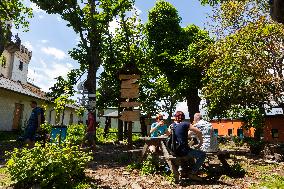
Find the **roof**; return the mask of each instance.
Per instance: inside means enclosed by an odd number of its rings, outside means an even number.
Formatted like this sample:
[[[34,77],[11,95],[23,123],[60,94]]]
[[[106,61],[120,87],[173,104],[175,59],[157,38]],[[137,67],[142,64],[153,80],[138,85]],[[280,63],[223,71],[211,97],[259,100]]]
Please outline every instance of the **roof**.
[[[45,93],[42,91],[39,92],[38,90],[31,90],[30,88],[23,84],[22,83],[11,80],[2,76],[0,76],[0,88],[8,90],[19,93],[25,95],[33,97],[39,99],[47,100],[46,96],[45,98]]]

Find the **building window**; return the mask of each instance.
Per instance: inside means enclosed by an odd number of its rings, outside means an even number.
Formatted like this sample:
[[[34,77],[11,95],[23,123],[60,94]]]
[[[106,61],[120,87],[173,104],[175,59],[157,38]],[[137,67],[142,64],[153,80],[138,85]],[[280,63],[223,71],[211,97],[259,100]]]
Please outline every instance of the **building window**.
[[[272,138],[279,138],[278,129],[271,129]]]
[[[73,124],[73,113],[71,112],[69,120],[69,123],[70,125]]]
[[[217,136],[218,136],[218,129],[214,129],[214,135]]]
[[[243,129],[237,129],[237,136],[241,138],[243,137]]]
[[[231,136],[233,134],[233,130],[232,129],[228,129],[228,136]]]
[[[23,62],[21,61],[20,60],[19,69],[20,70],[22,71],[23,69]]]

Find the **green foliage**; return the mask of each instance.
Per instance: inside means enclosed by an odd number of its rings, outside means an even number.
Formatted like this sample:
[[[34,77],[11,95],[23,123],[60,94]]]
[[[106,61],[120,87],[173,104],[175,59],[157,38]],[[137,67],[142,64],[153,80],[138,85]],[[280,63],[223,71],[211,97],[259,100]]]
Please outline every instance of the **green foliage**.
[[[6,187],[10,186],[11,182],[11,179],[8,172],[7,168],[0,168],[0,176],[1,174],[0,179],[0,188],[5,187]]]
[[[234,164],[230,166],[230,172],[229,176],[235,178],[243,178],[245,176],[246,172],[244,168],[242,168],[242,166],[238,163],[234,163]]]
[[[85,136],[86,125],[80,124],[73,124],[68,126],[67,131],[66,141],[70,142],[71,144],[78,145],[82,144],[83,140]]]
[[[153,156],[148,156],[146,160],[143,161],[141,169],[141,173],[142,175],[146,175],[153,174],[157,172],[157,163],[155,159],[154,160]]]
[[[30,149],[22,148],[24,149],[15,149],[7,155],[11,156],[7,162],[7,168],[12,180],[17,186],[21,187],[30,186],[35,183],[39,184],[43,188],[53,188],[51,187],[60,188],[70,188],[84,178],[84,170],[88,161],[92,160],[90,154],[83,152],[79,150],[78,146],[71,146],[68,142],[63,146],[59,146],[52,144],[46,144],[45,148],[42,148],[38,143],[34,148]]]
[[[28,30],[29,23],[27,19],[32,17],[33,16],[31,8],[28,8],[24,5],[23,0],[2,0],[0,3],[0,54],[1,56],[4,50],[4,46],[11,40],[11,27],[6,27],[5,24],[6,21],[12,21],[13,25],[18,29],[21,27],[24,31]]]
[[[283,176],[275,175],[277,174],[273,174],[271,175],[267,175],[263,177],[261,182],[258,184],[252,184],[254,185],[250,188],[271,188],[275,189],[277,188],[281,189],[279,188],[284,188],[284,178]]]
[[[7,66],[7,62],[6,57],[5,58],[2,54],[0,57],[0,66],[5,67]]]
[[[58,14],[67,22],[67,26],[72,28],[79,36],[80,40],[76,46],[69,52],[70,56],[80,64],[80,69],[70,71],[66,80],[62,77],[58,78],[57,82],[52,89],[52,97],[57,97],[62,94],[66,94],[66,88],[70,95],[74,92],[73,87],[87,70],[87,79],[84,83],[84,86],[90,94],[96,94],[96,72],[104,60],[103,55],[103,43],[108,39],[104,37],[107,35],[109,27],[109,23],[133,7],[133,0],[109,0],[89,1],[83,4],[81,0],[67,1],[58,1],[54,0],[50,1],[42,0],[30,0],[35,3],[49,14]],[[94,97],[89,100],[96,100]]]
[[[86,108],[82,106],[79,107],[79,108],[75,110],[77,115],[82,118],[84,115],[85,110],[86,112]]]
[[[263,104],[272,100],[279,102],[282,90],[281,84],[283,79],[283,74],[277,69],[282,69],[283,64],[274,64],[282,60],[281,47],[282,42],[278,40],[284,36],[282,26],[278,24],[270,24],[265,22],[265,20],[259,20],[258,22],[250,23],[246,26],[240,29],[235,33],[217,42],[208,49],[208,57],[214,59],[207,70],[206,77],[203,81],[205,85],[202,91],[205,99],[209,100],[208,111],[210,116],[226,117],[233,112],[239,116],[240,110],[250,108],[254,117],[258,116],[254,112],[259,111],[258,115],[262,114]]]
[[[42,126],[40,126],[42,130],[46,133],[51,133],[52,129],[52,127],[53,125],[46,122],[46,123],[40,125]]]
[[[97,128],[96,135],[97,133],[97,142],[103,144],[116,142],[118,140],[117,135],[118,130],[114,128],[110,128],[109,131],[109,132],[106,136],[105,138],[104,133],[104,129],[102,128]]]
[[[241,111],[241,120],[242,120],[244,124],[243,127],[248,129],[252,127],[255,128],[259,129],[263,128],[264,124],[264,122],[265,112],[260,112],[262,111],[258,108],[256,109],[252,109],[246,108]]]
[[[233,136],[232,140],[237,147],[243,146],[244,144],[244,139],[236,136]]]
[[[148,46],[147,49],[147,55],[151,66],[155,68],[156,74],[152,80],[157,81],[163,79],[163,85],[159,88],[159,82],[155,83],[155,88],[154,93],[157,88],[162,90],[157,91],[160,98],[168,102],[167,106],[168,106],[167,112],[171,115],[177,102],[185,98],[188,102],[189,107],[189,112],[192,114],[198,111],[200,98],[198,96],[198,90],[201,86],[201,78],[203,77],[204,67],[200,60],[201,56],[204,52],[203,50],[212,42],[207,32],[200,29],[196,26],[192,25],[183,28],[179,25],[181,20],[175,7],[166,1],[161,0],[156,2],[154,8],[149,11],[148,20],[145,26],[146,40]],[[146,98],[150,96],[149,94]]]
[[[130,170],[128,171],[136,169],[141,169],[141,165],[142,167],[141,163],[138,163],[134,162],[132,163],[128,165],[127,164],[127,168],[126,166],[127,170]]]
[[[244,142],[245,142],[249,145],[251,153],[256,154],[254,155],[259,155],[262,150],[263,150],[265,146],[265,142],[264,141],[259,139],[260,138],[254,138],[248,137],[246,138],[245,138]]]

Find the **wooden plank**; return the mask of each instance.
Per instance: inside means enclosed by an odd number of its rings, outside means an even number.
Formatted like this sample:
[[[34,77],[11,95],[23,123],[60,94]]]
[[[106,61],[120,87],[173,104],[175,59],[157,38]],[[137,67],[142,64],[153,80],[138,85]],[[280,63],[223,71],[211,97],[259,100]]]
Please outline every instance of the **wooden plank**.
[[[137,79],[130,79],[128,80],[123,80],[121,83],[121,88],[139,88],[139,84],[135,82],[137,82]]]
[[[141,105],[141,103],[139,102],[121,102],[120,107],[137,107]]]
[[[136,111],[123,111],[121,114],[120,118],[119,118],[120,120],[129,122],[132,121],[140,121],[140,111],[134,110]]]
[[[180,179],[180,174],[179,174],[177,166],[176,166],[173,161],[174,157],[172,160],[171,156],[172,157],[172,155],[170,155],[168,151],[166,146],[165,146],[164,142],[161,141],[161,146],[163,154],[163,155],[166,159],[166,161],[172,172],[174,176],[175,181],[178,182]]]
[[[135,74],[130,75],[120,74],[119,77],[120,80],[134,79],[140,79],[140,75],[133,75]]]
[[[121,94],[121,98],[138,98],[139,96],[139,90],[138,88],[134,88],[132,89],[122,89],[120,90]]]

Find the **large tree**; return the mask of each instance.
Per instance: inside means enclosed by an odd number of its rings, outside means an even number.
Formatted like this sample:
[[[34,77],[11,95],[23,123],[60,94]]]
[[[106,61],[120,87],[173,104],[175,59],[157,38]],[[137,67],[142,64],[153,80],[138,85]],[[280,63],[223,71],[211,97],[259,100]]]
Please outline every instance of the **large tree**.
[[[11,30],[11,25],[7,25],[7,22],[12,22],[16,28],[18,28],[22,27],[24,31],[27,31],[29,23],[26,19],[32,17],[32,9],[28,8],[24,5],[22,0],[1,0],[0,3],[0,56],[1,56],[7,43],[11,41],[11,35],[12,37]]]
[[[167,77],[170,89],[187,100],[188,109],[190,118],[193,119],[193,114],[199,111],[199,107],[200,99],[198,95],[198,90],[201,86],[201,80],[203,73],[203,65],[201,64],[199,56],[207,45],[212,42],[207,32],[201,30],[196,26],[192,25],[182,29],[180,25],[181,18],[180,18],[176,9],[169,3],[161,0],[156,2],[156,4],[153,9],[149,11],[148,20],[146,24],[146,36],[148,41],[150,58],[151,64],[159,68],[163,74]]]
[[[83,1],[71,0],[30,0],[35,3],[49,14],[59,14],[63,19],[67,21],[67,26],[72,28],[79,36],[80,40],[76,48],[69,52],[73,59],[78,61],[81,66],[81,70],[74,70],[67,82],[62,80],[62,77],[58,80],[59,85],[55,87],[63,92],[65,87],[60,85],[60,83],[68,83],[69,91],[72,86],[69,81],[73,81],[74,85],[77,80],[73,78],[77,78],[81,76],[85,69],[87,70],[87,79],[84,84],[89,94],[89,101],[96,102],[96,83],[97,71],[101,64],[102,60],[102,47],[104,36],[107,32],[110,22],[121,12],[125,12],[134,5],[132,0],[125,1],[121,0],[89,0]]]
[[[119,96],[120,82],[117,76],[118,70],[120,70],[132,61],[134,61],[141,75],[141,79],[139,80],[140,86],[140,96],[137,100],[143,103],[140,108],[144,114],[152,114],[163,111],[165,112],[169,112],[171,118],[171,112],[173,111],[178,100],[176,94],[171,91],[167,79],[157,66],[150,64],[147,54],[143,31],[143,26],[140,22],[138,15],[135,14],[128,17],[121,16],[117,19],[120,27],[116,31],[115,33],[109,33],[107,42],[104,46],[105,52],[103,64],[104,69],[99,82],[99,90],[98,107],[105,108],[111,106],[119,106]]]
[[[217,6],[213,16],[216,28],[215,33],[219,40],[209,48],[204,60],[210,62],[210,66],[206,73],[207,77],[204,80],[205,85],[203,89],[204,98],[208,100],[208,108],[210,116],[227,117],[243,117],[245,122],[255,123],[254,125],[250,124],[250,126],[258,127],[262,126],[260,122],[251,121],[259,119],[265,115],[264,107],[270,106],[273,100],[282,106],[283,102],[282,96],[283,90],[283,61],[284,57],[283,50],[283,25],[271,21],[267,7],[268,2],[264,2],[253,0],[239,1],[228,0]]]

